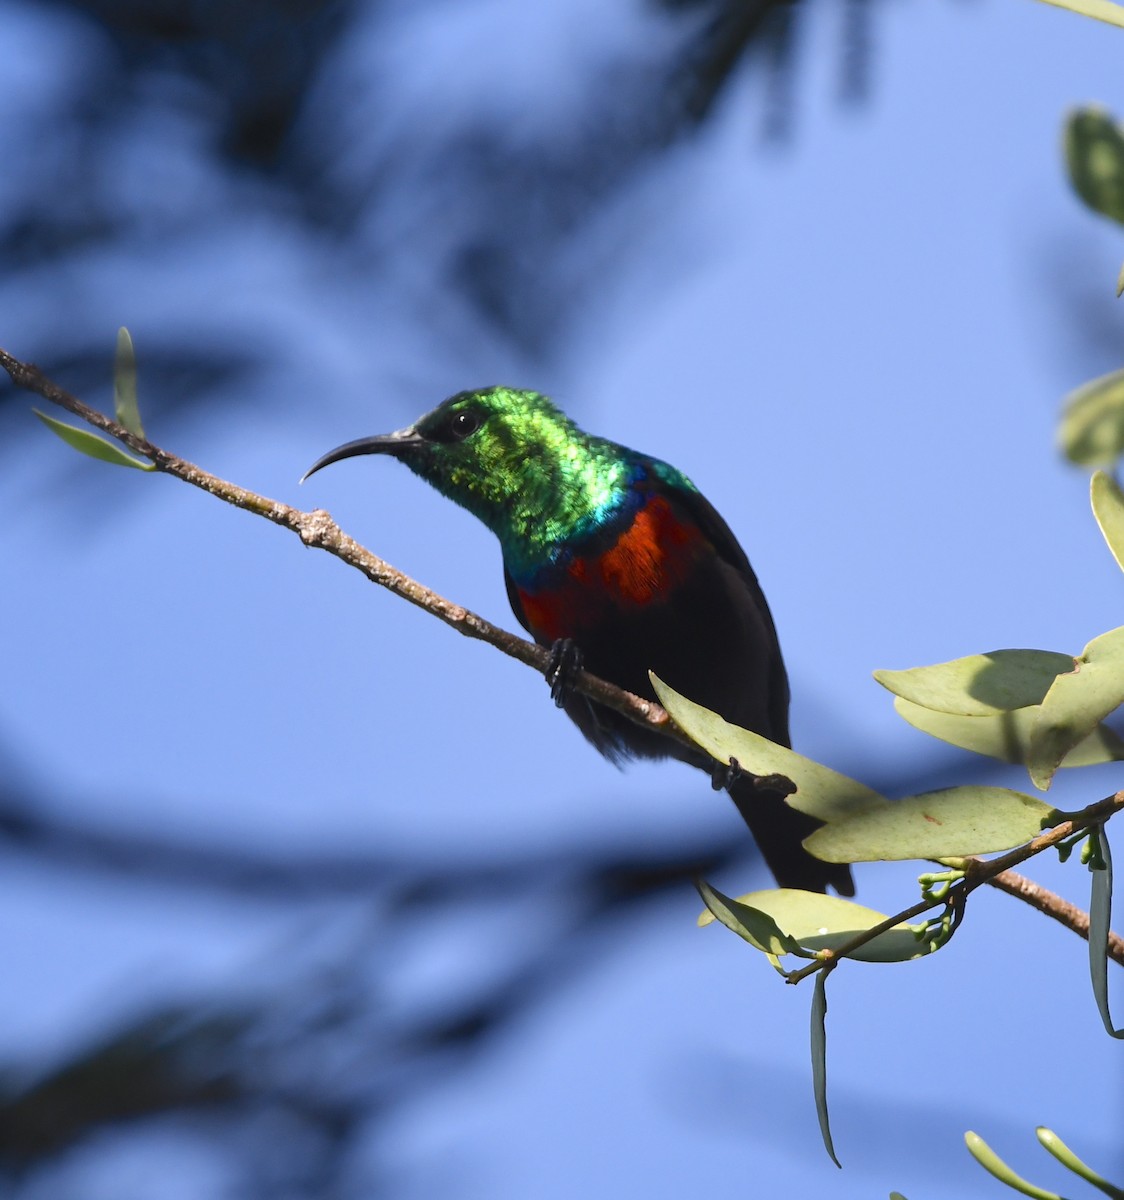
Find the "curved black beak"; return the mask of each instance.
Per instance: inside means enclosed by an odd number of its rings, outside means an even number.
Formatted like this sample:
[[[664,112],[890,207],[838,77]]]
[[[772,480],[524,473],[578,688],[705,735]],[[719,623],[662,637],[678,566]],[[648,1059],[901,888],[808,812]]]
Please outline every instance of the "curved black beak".
[[[387,454],[397,457],[415,447],[426,444],[424,438],[411,427],[393,433],[357,439],[337,447],[317,460],[302,477],[299,482],[302,483],[315,473],[325,467],[350,457],[372,454]]]

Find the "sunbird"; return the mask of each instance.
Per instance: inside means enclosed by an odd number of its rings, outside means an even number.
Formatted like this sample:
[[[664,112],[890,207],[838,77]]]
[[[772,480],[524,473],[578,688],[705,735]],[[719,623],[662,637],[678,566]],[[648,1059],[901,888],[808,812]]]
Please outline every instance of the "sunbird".
[[[748,558],[721,516],[683,473],[665,462],[581,430],[549,398],[535,391],[493,387],[456,393],[404,430],[350,441],[318,459],[303,478],[342,459],[371,454],[390,455],[484,523],[500,541],[507,594],[516,618],[540,646],[551,648],[551,693],[592,745],[615,764],[631,758],[677,758],[711,773],[726,786],[779,885],[823,892],[829,883],[844,896],[855,893],[849,867],[817,860],[800,844],[820,823],[785,804],[782,792],[761,786],[756,776],[734,770],[716,774],[714,760],[585,697],[569,686],[579,666],[639,696],[655,700],[649,669],[679,692],[731,722],[789,747],[789,686],[773,619]]]

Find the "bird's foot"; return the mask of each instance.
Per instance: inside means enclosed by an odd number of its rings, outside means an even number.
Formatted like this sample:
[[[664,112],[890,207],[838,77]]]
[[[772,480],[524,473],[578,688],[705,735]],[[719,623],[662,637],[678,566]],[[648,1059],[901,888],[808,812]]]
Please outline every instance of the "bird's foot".
[[[551,648],[549,661],[545,677],[550,686],[551,696],[557,707],[562,708],[571,697],[576,677],[583,667],[583,656],[576,642],[570,638],[562,638],[555,641]]]
[[[785,796],[797,793],[797,786],[791,779],[782,774],[757,775],[743,769],[736,758],[731,757],[727,765],[716,760],[711,771],[711,780],[714,791],[727,790],[741,778],[747,778],[754,790],[773,792]]]
[[[718,791],[727,790],[743,772],[737,759],[731,756],[728,764],[715,760],[711,769],[711,781],[713,790]]]

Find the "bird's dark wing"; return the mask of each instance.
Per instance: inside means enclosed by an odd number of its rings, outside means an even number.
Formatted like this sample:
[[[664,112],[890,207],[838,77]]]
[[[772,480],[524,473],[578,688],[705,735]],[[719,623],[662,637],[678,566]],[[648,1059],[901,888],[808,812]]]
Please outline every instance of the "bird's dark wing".
[[[802,842],[821,823],[788,805],[781,794],[761,791],[751,777],[742,776],[729,787],[730,794],[754,836],[770,868],[780,885],[823,892],[830,883],[842,896],[854,896],[854,885],[849,865],[824,863],[803,849]],[[766,640],[769,677],[768,705],[773,739],[789,747],[789,688],[776,630],[764,595],[743,548],[713,505],[698,490],[664,479],[665,494],[671,494],[684,515],[698,526],[713,546],[718,557],[734,571],[753,609],[762,635]]]
[[[769,707],[773,740],[790,746],[788,711],[790,699],[789,685],[776,630],[765,596],[746,554],[722,516],[702,494],[693,488],[680,486],[676,483],[664,483],[665,494],[670,494],[689,520],[694,522],[712,544],[718,556],[736,572],[760,621],[763,636],[766,640],[769,665]]]

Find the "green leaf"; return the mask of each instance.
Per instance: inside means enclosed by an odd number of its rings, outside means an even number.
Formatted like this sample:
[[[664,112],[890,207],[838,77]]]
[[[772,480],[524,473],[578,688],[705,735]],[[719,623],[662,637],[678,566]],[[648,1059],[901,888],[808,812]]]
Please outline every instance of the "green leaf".
[[[1043,791],[1049,787],[1056,770],[1067,754],[1097,728],[1101,720],[1124,703],[1124,626],[1096,638],[1088,644],[1070,671],[1057,677],[1038,709],[1032,730],[1027,765],[1032,781]]]
[[[1124,294],[1124,264],[1122,264],[1117,280],[1116,291],[1116,295],[1118,299]]]
[[[1119,5],[1108,0],[1043,0],[1043,2],[1102,22],[1124,28],[1124,9]]]
[[[708,911],[700,920],[700,924],[708,924],[707,916],[718,921],[762,952],[775,957],[788,954],[809,958],[815,957],[809,952],[804,951],[796,940],[782,931],[771,915],[740,900],[731,900],[702,880],[698,880],[696,886]]]
[[[836,1156],[831,1135],[827,1102],[826,1079],[826,977],[829,972],[821,971],[816,976],[810,1015],[810,1027],[811,1059],[814,1095],[817,1115],[825,1149],[836,1166],[841,1168],[841,1164]]]
[[[140,418],[137,398],[135,354],[132,341],[127,329],[123,327],[118,330],[114,375],[115,411],[117,422],[138,437],[144,438],[145,434]]]
[[[1037,798],[1004,788],[972,785],[957,787],[911,796],[881,809],[824,825],[802,843],[814,856],[829,862],[850,862],[959,857],[1009,849],[1032,840],[1056,816],[1056,811]]]
[[[930,666],[894,671],[878,670],[873,673],[876,680],[894,694],[916,705],[942,712],[971,716],[988,716],[1040,703],[1058,673],[1072,669],[1073,660],[1069,655],[1038,650],[1005,649],[966,657]]]
[[[886,915],[844,899],[795,889],[767,889],[746,894],[734,901],[715,893],[734,914],[740,913],[739,904],[773,919],[782,936],[798,944],[802,952],[801,957],[813,957],[822,950],[837,951],[856,936],[884,922]],[[847,956],[857,961],[876,962],[902,962],[923,956],[930,952],[928,945],[915,935],[926,926],[902,923],[879,935]],[[707,925],[715,918],[709,913],[704,913],[698,924]],[[740,929],[733,931],[751,941]]]
[[[1124,451],[1124,370],[1118,370],[1093,380],[1074,391],[1067,397],[1058,433],[1060,447],[1068,459],[1077,465],[1092,467],[1111,465]]]
[[[1027,761],[1031,739],[1038,713],[1037,705],[990,717],[969,717],[937,712],[913,704],[899,697],[894,702],[895,709],[907,722],[923,732],[956,746],[1006,762],[1022,764]],[[1124,742],[1108,726],[1100,725],[1070,751],[1060,765],[1067,768],[1124,760]]]
[[[1124,223],[1124,137],[1110,113],[1099,106],[1086,106],[1071,112],[1066,123],[1064,138],[1066,160],[1071,182],[1078,194],[1091,209],[1120,223]],[[1124,9],[1114,4],[1110,8],[1123,15]]]
[[[1124,1200],[1124,1190],[1116,1187],[1094,1171],[1069,1148],[1052,1130],[1041,1126],[1036,1128],[1036,1136],[1043,1147],[1069,1170],[1114,1200]]]
[[[658,697],[677,725],[714,758],[725,764],[735,757],[743,769],[758,775],[780,774],[792,780],[797,786],[796,794],[785,799],[791,807],[826,821],[883,806],[890,802],[869,787],[751,732],[730,724],[714,713],[680,695],[653,674],[651,678]]]
[[[1124,137],[1120,136],[1120,128],[1107,110],[1095,103],[1072,111],[1065,123],[1065,163],[1069,170],[1070,181],[1077,193],[1092,210],[1124,225]],[[1113,5],[1119,13],[1124,13],[1124,9]]]
[[[980,1165],[996,1178],[1012,1189],[1037,1200],[1064,1200],[1059,1194],[1037,1187],[1017,1175],[975,1132],[969,1131],[964,1134],[968,1150]]]
[[[1124,494],[1111,476],[1103,471],[1097,471],[1091,478],[1091,502],[1094,514],[1106,542],[1118,565],[1124,570]]]
[[[69,425],[55,419],[33,408],[35,415],[66,443],[90,457],[117,465],[131,467],[146,471],[155,470],[155,465],[133,457],[122,450],[117,443],[111,442],[87,430]]]
[[[1106,1030],[1112,1038],[1124,1038],[1124,1028],[1118,1029],[1114,1026],[1109,1005],[1108,990],[1108,949],[1111,915],[1112,885],[1112,860],[1104,825],[1098,831],[1103,868],[1094,868],[1091,864],[1092,884],[1089,917],[1088,943],[1091,980],[1096,1004]]]

